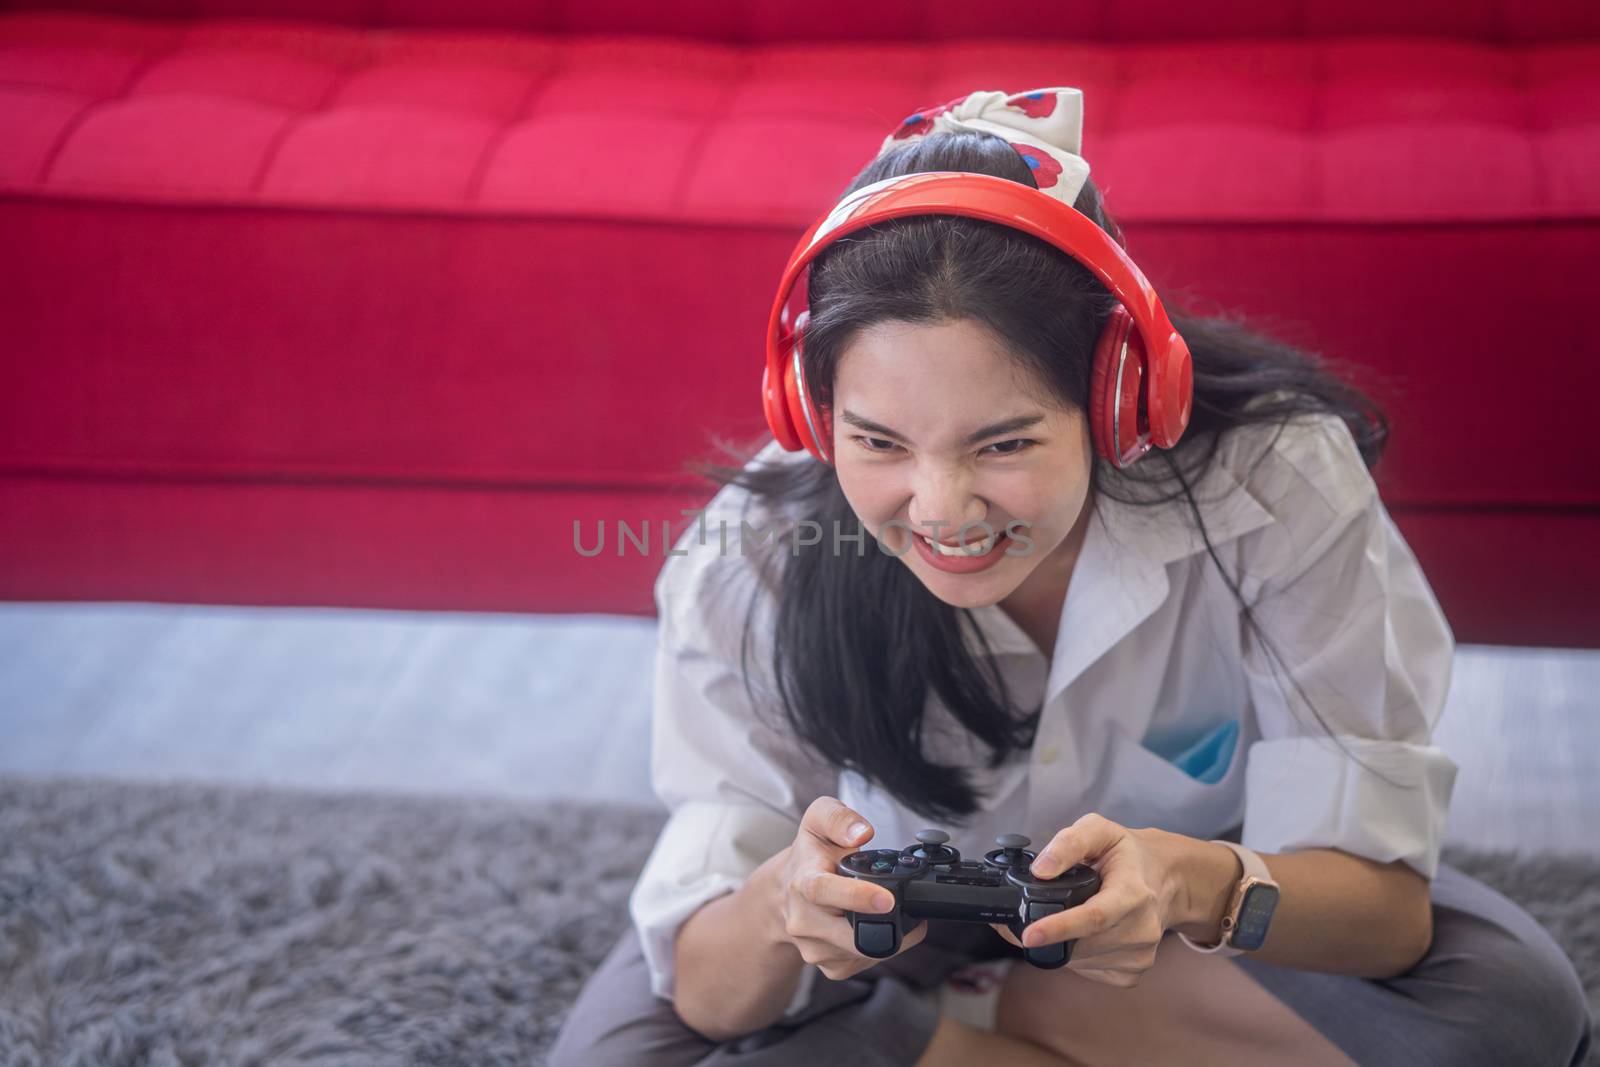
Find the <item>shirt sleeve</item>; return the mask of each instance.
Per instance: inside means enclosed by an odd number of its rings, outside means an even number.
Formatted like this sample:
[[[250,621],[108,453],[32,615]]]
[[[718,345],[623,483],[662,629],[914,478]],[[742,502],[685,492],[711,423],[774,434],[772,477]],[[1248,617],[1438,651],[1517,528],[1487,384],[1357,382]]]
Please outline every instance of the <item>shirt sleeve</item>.
[[[1402,861],[1431,881],[1435,877],[1457,765],[1431,738],[1445,704],[1453,662],[1454,637],[1421,569],[1386,510],[1343,421],[1330,416],[1285,436],[1267,470],[1264,491],[1278,520],[1261,531],[1240,587],[1264,632],[1282,654],[1278,661],[1247,626],[1242,636],[1247,687],[1262,737],[1247,752],[1244,845],[1258,851],[1281,852],[1318,847],[1334,848],[1381,862]]]
[[[660,628],[654,663],[651,775],[654,789],[670,813],[630,898],[630,914],[639,935],[655,996],[674,997],[674,949],[680,926],[704,903],[741,885],[754,869],[793,841],[804,811],[816,796],[833,791],[836,783],[819,762],[802,756],[799,743],[775,722],[782,712],[770,675],[773,588],[753,555],[739,555],[739,516],[730,516],[726,555],[717,523],[726,517],[707,510],[705,545],[694,523],[677,542],[654,586]],[[807,966],[788,1013],[807,1003],[817,970]],[[746,658],[751,674],[749,691],[741,666],[741,645],[747,613],[755,612]]]

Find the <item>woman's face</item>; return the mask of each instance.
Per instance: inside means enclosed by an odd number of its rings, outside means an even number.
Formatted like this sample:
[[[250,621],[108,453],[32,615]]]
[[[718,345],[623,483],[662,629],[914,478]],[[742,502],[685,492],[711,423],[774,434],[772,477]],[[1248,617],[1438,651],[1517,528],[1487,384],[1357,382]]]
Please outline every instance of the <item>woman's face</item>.
[[[834,381],[832,414],[834,463],[842,491],[863,525],[940,599],[956,607],[977,607],[1000,602],[1035,574],[1034,585],[1058,571],[1047,564],[1077,547],[1068,540],[1089,498],[1092,446],[1085,417],[1041,399],[1048,395],[1004,349],[992,331],[974,320],[957,320],[929,326],[891,320],[862,331],[841,356]],[[982,546],[991,533],[1005,535],[1009,523],[1017,535],[978,558],[935,556],[932,547],[912,540],[911,530],[945,542]]]

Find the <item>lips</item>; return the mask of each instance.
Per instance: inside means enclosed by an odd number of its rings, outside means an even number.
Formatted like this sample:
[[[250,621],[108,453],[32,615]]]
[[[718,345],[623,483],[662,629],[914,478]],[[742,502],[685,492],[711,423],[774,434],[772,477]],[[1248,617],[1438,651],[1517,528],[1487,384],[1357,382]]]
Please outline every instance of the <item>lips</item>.
[[[955,546],[935,548],[928,539],[919,535],[913,541],[917,555],[929,566],[937,570],[956,575],[974,574],[996,565],[1005,556],[1001,547],[1010,543],[1006,533],[998,532],[993,538],[986,538],[968,547]]]

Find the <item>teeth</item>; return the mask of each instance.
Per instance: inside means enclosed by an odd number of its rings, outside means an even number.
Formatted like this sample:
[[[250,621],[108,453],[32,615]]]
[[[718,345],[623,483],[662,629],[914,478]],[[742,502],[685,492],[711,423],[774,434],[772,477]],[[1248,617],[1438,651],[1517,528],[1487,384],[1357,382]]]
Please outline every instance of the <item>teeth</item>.
[[[991,550],[998,535],[997,532],[980,542],[964,547],[956,547],[948,546],[921,535],[922,539],[939,554],[946,556],[976,556],[983,555]]]

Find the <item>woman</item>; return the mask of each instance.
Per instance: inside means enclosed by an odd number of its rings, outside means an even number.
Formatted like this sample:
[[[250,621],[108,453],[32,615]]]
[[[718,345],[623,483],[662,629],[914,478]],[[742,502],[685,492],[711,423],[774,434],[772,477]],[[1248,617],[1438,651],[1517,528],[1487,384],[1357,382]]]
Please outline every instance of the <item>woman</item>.
[[[706,468],[725,487],[675,548],[655,587],[661,621],[652,758],[656,789],[672,811],[631,900],[633,924],[581,995],[553,1054],[557,1064],[803,1063],[955,1063],[995,1055],[1017,1064],[1210,1063],[1581,1063],[1589,1043],[1586,1000],[1569,960],[1521,907],[1438,860],[1455,764],[1429,740],[1447,693],[1454,640],[1423,576],[1380,501],[1370,475],[1387,435],[1384,415],[1315,359],[1225,321],[1171,316],[1193,362],[1192,408],[1178,348],[1157,356],[1148,313],[1137,324],[1148,350],[1144,388],[1117,389],[1126,306],[1104,283],[1117,249],[1075,255],[1017,226],[971,217],[919,214],[839,232],[812,259],[786,407],[765,393],[776,441],[741,468]],[[847,913],[880,913],[893,901],[880,886],[839,875],[837,863],[856,848],[909,846],[916,831],[941,823],[968,853],[1019,830],[1038,842],[1032,872],[1046,879],[1079,862],[1096,867],[1102,885],[1091,901],[1028,925],[1027,944],[1070,943],[1071,963],[1056,971],[1016,965],[1011,930],[923,923],[883,962],[858,953]],[[1122,245],[1079,152],[1082,94],[1056,88],[1016,94],[983,91],[909,116],[846,194],[913,173],[970,172],[1020,184],[1073,208]],[[1277,890],[1270,917],[1243,910],[1252,877]],[[1255,914],[1255,943],[1227,926]]]

